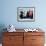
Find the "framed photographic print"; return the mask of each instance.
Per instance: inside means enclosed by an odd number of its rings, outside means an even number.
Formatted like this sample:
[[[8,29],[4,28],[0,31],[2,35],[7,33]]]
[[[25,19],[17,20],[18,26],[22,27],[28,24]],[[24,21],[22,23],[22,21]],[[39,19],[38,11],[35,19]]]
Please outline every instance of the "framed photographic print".
[[[18,7],[17,10],[17,20],[23,22],[24,21],[25,22],[29,22],[27,21],[31,22],[35,21],[35,7]]]

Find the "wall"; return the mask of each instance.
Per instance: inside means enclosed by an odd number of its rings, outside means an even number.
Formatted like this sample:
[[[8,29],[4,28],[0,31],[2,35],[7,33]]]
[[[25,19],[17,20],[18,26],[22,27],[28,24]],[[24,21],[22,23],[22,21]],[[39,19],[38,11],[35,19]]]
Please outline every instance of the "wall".
[[[12,24],[17,28],[27,28],[31,27],[29,28],[34,27],[40,27],[38,26],[46,28],[46,11],[45,7],[46,9],[45,3],[46,5],[46,1],[44,0],[45,1],[39,0],[34,0],[36,1],[32,0],[31,1],[29,0],[1,0],[1,11],[0,20],[0,24],[4,24],[6,26],[10,24]],[[17,19],[17,7],[35,7],[35,22],[18,22]]]

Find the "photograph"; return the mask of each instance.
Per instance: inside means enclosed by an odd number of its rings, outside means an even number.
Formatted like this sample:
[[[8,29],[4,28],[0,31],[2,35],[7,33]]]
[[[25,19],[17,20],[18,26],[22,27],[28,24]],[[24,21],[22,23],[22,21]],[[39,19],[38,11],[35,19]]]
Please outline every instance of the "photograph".
[[[28,21],[26,22],[31,21],[29,22],[35,21],[35,7],[18,7],[17,10],[17,20],[20,21],[26,21],[24,22]]]

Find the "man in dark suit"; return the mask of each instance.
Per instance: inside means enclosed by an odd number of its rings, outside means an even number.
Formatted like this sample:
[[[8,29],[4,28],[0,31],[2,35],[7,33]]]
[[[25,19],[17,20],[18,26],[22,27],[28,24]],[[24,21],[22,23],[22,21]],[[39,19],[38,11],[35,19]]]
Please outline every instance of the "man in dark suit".
[[[20,11],[20,18],[23,19],[23,11]]]

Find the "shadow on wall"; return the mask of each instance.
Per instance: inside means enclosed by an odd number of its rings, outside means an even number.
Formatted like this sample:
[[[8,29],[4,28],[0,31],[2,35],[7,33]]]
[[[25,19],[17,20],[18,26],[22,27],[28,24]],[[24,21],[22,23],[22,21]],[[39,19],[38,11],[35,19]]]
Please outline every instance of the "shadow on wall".
[[[1,34],[7,30],[4,30],[2,29],[6,28],[4,24],[0,24],[0,43],[2,43],[2,38],[3,34]]]

